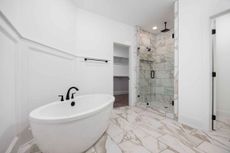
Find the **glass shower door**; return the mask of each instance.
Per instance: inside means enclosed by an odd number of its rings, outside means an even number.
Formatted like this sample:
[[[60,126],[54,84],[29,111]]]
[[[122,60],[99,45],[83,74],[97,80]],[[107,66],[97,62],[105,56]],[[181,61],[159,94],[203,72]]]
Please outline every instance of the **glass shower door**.
[[[140,59],[139,76],[139,99],[141,103],[148,105],[150,105],[153,100],[153,89],[154,91],[153,84],[153,63],[152,61]]]

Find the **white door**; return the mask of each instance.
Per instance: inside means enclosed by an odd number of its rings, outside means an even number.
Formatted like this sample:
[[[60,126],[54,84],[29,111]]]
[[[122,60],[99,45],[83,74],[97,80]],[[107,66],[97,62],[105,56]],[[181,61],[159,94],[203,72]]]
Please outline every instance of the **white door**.
[[[230,13],[224,15],[217,18],[216,19],[216,48],[214,54],[214,69],[216,72],[215,85],[215,96],[214,94],[215,100],[215,105],[216,117],[218,121],[227,122],[230,124]]]

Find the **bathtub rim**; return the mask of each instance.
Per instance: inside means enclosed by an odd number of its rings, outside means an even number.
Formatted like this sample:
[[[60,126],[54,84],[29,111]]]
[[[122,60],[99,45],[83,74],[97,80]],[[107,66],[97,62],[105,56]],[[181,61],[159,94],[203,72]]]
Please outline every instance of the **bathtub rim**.
[[[47,107],[49,107],[53,105],[56,105],[61,102],[59,101],[52,102],[48,104],[46,104],[35,109],[30,112],[29,117],[30,122],[35,123],[63,123],[77,121],[82,119],[87,118],[95,114],[108,107],[112,104],[113,104],[114,100],[115,100],[114,96],[107,94],[87,94],[79,96],[78,96],[75,98],[88,97],[86,96],[100,95],[112,97],[106,101],[109,101],[105,103],[105,104],[97,106],[98,107],[93,108],[82,113],[76,114],[74,114],[70,116],[52,117],[43,117],[39,116],[39,111],[46,108]],[[67,102],[70,100],[66,101]]]

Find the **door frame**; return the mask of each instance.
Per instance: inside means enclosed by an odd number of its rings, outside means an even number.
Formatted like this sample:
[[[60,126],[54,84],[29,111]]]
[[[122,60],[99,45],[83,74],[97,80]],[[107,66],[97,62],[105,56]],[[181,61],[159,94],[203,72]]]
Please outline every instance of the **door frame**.
[[[216,75],[215,68],[215,62],[216,44],[216,20],[217,18],[230,13],[230,9],[228,9],[224,11],[214,15],[210,17],[210,38],[211,44],[210,42],[211,54],[211,100],[210,121],[210,128],[213,130],[215,130],[215,126],[214,122],[216,119],[216,102],[217,104],[216,97],[216,83],[215,79]],[[215,29],[215,31],[212,30]]]
[[[132,88],[131,84],[133,80],[133,76],[130,74],[132,74],[132,70],[131,68],[133,64],[132,54],[130,53],[132,53],[132,49],[131,44],[120,42],[114,41],[113,44],[113,58],[114,56],[114,44],[120,45],[128,47],[128,61],[129,59],[128,68],[128,106],[132,106],[133,104],[133,96],[135,96],[133,91]],[[114,77],[114,73],[113,71],[113,75]],[[113,65],[114,67],[114,62]]]

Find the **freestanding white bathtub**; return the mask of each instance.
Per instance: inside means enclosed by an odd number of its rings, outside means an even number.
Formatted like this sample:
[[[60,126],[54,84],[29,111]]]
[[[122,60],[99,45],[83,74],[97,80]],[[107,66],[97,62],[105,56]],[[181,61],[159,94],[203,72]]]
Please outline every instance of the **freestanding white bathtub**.
[[[110,115],[113,107],[114,97],[109,95],[99,94],[89,95],[79,96],[73,100],[61,102],[60,101],[51,103],[43,106],[36,109],[30,113],[30,122],[32,130],[33,135],[38,146],[43,153],[81,153],[85,151],[95,143],[105,131],[108,125]],[[75,106],[71,106],[71,101],[75,101]]]

